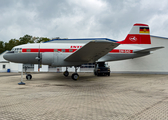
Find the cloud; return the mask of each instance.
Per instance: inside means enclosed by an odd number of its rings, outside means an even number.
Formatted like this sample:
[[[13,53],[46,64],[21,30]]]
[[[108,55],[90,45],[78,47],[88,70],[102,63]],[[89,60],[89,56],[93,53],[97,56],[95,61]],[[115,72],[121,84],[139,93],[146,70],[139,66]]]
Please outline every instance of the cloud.
[[[87,0],[83,1],[75,0],[22,0],[7,0],[3,1],[1,0],[0,3],[0,29],[0,41],[8,41],[14,38],[18,39],[26,34],[29,34],[33,36],[54,38],[52,37],[75,38],[104,37],[121,40],[125,38],[134,23],[144,23],[148,24],[151,28],[151,34],[154,35],[163,36],[167,37],[168,24],[167,20],[168,8],[167,10],[168,3],[166,0],[162,0],[162,2],[155,0],[151,1],[141,0],[122,0],[118,1],[114,0]]]

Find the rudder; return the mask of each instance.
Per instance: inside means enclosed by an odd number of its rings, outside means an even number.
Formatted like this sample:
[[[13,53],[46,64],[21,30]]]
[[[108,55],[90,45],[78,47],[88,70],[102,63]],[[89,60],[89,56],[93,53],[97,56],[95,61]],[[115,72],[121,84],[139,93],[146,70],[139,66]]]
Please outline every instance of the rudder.
[[[150,33],[149,26],[145,24],[141,24],[138,23],[134,24],[131,30],[125,39],[126,40],[120,41],[117,43],[124,44],[146,44],[150,45],[151,44]]]

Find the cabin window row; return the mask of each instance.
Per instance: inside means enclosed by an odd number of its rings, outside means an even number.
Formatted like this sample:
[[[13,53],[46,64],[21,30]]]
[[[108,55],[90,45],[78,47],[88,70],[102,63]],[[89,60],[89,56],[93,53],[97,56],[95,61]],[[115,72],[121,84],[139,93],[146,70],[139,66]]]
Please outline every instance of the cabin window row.
[[[54,49],[54,52],[73,52],[73,50],[71,49],[67,50],[63,49],[59,49],[58,51],[58,49]],[[26,49],[26,52],[31,52],[31,49]],[[41,51],[46,52],[48,51],[43,50],[45,51],[41,50],[39,51],[43,52]]]
[[[54,49],[54,52],[73,52],[73,50],[71,49],[67,50],[63,49],[59,50],[58,49]]]

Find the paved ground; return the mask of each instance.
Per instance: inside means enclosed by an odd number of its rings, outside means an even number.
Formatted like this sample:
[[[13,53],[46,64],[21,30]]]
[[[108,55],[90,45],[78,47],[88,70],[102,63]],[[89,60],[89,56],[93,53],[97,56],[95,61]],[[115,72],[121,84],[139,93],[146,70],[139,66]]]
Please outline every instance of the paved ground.
[[[25,85],[21,86],[16,84],[20,81],[20,74],[16,73],[0,73],[0,120],[9,120],[13,119],[20,120],[83,120],[164,120],[168,119],[168,75],[153,75],[117,74],[113,74],[109,77],[106,76],[102,77],[96,77],[91,73],[80,73],[80,79],[77,81],[72,81],[70,77],[66,78],[60,73],[50,73],[32,74],[34,78],[30,81],[26,81],[24,78]]]

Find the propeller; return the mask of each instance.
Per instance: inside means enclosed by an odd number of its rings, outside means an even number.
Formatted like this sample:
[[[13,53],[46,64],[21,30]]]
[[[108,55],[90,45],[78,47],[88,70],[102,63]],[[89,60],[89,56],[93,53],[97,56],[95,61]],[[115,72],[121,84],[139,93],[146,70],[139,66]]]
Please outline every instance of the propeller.
[[[38,60],[38,71],[40,71],[42,59],[40,55],[40,44],[39,46],[38,55],[39,56],[35,58]]]

